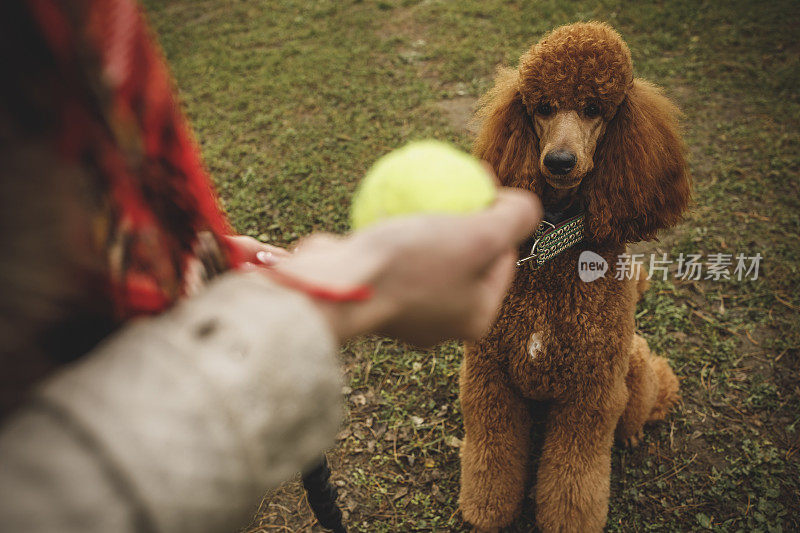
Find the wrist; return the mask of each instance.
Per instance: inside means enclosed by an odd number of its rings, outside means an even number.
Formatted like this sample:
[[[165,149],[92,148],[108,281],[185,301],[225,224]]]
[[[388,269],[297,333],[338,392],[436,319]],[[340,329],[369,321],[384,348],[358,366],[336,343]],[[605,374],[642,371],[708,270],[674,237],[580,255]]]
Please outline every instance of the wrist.
[[[333,333],[340,343],[364,334],[378,330],[396,314],[394,307],[390,301],[374,294],[369,300],[349,302],[338,302],[327,300],[313,299],[315,306],[330,326]]]
[[[313,249],[314,242],[304,246],[290,258],[263,270],[274,281],[291,289],[304,293],[309,297],[331,328],[332,332],[340,342],[379,329],[397,314],[397,303],[386,296],[383,291],[376,289],[393,261],[390,247],[383,246],[366,238],[351,238],[336,243],[335,253],[325,253]]]

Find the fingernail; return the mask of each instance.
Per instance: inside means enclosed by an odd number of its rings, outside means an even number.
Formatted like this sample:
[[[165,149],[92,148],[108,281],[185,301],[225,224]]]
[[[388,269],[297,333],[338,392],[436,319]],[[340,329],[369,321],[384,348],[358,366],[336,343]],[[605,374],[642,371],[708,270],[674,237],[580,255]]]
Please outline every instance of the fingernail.
[[[256,253],[256,258],[263,264],[267,266],[273,266],[277,261],[273,253],[262,250]]]

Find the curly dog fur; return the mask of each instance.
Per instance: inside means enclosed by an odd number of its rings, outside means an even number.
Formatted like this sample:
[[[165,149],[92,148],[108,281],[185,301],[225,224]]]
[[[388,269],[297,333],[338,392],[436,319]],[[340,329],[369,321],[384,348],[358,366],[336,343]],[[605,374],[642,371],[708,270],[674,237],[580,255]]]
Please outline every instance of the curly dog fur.
[[[577,265],[580,252],[591,249],[613,266],[628,243],[654,238],[657,230],[677,224],[690,198],[690,183],[677,124],[678,110],[654,85],[634,77],[630,52],[618,34],[604,23],[579,23],[555,29],[523,55],[518,69],[500,69],[494,88],[483,98],[479,116],[483,123],[473,153],[491,164],[503,185],[533,190],[541,196],[546,210],[578,205],[585,212],[586,239],[535,270],[520,266],[494,326],[481,341],[466,345],[460,383],[465,432],[462,456],[460,507],[465,518],[478,531],[496,531],[512,522],[519,513],[530,477],[531,400],[547,402],[544,440],[533,490],[538,526],[544,532],[595,532],[603,529],[608,511],[611,448],[614,438],[631,446],[637,443],[645,423],[663,418],[678,398],[678,382],[666,360],[651,353],[644,339],[635,334],[634,305],[647,284],[643,277],[618,280],[612,274],[590,283],[580,281]],[[575,160],[572,170],[553,172],[545,156],[552,150],[570,151]]]

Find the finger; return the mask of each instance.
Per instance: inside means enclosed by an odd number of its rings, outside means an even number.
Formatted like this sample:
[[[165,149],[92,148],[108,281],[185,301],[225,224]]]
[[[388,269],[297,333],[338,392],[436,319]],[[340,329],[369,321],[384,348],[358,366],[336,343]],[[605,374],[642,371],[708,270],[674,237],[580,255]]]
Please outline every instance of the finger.
[[[507,250],[491,264],[480,281],[480,287],[475,307],[468,331],[469,340],[482,337],[494,321],[501,306],[507,290],[510,285],[514,275],[516,255],[515,250]]]
[[[270,245],[264,244],[255,254],[255,259],[259,262],[266,266],[273,266],[281,261],[291,257],[291,253],[285,249]]]
[[[309,249],[314,250],[331,250],[336,248],[342,241],[342,237],[331,233],[319,232],[317,233],[313,233],[302,238],[294,245],[292,252],[297,253],[302,249],[304,252]]]
[[[485,160],[481,160],[480,162],[484,169],[490,176],[493,182],[497,187],[501,187],[501,183],[492,166]]]
[[[261,250],[256,253],[256,258],[259,262],[265,266],[272,266],[276,264],[280,259],[276,255],[271,252],[263,250]]]
[[[258,271],[261,267],[251,262],[246,261],[244,262],[239,264],[237,268],[241,271],[246,272]]]
[[[471,264],[481,272],[485,272],[494,262],[498,256],[509,249],[516,248],[518,244],[532,233],[541,220],[543,212],[539,199],[531,193],[517,189],[500,189],[495,203],[484,211],[465,217],[460,228],[461,241],[468,249],[465,254],[472,259]]]
[[[486,289],[488,297],[493,298],[499,302],[502,300],[513,278],[516,264],[516,251],[512,249],[508,249],[497,258],[489,267],[481,280]]]
[[[272,254],[273,255],[280,258],[286,258],[291,256],[291,252],[283,248],[276,246],[268,244],[262,244],[262,250]]]
[[[229,245],[240,255],[242,260],[251,261],[255,258],[255,254],[259,248],[257,246],[257,241],[250,237],[238,235],[234,235],[230,236],[226,236],[225,238]]]
[[[230,243],[241,256],[242,260],[256,263],[260,262],[268,265],[259,255],[260,252],[266,252],[270,254],[273,259],[277,259],[287,257],[290,255],[285,249],[263,243],[251,237],[247,236],[236,235],[234,236],[225,236],[226,240]]]
[[[497,200],[487,209],[471,216],[471,220],[479,234],[490,238],[496,245],[498,251],[506,248],[515,246],[535,230],[543,216],[543,210],[540,199],[533,193],[519,189],[501,188],[498,192]]]

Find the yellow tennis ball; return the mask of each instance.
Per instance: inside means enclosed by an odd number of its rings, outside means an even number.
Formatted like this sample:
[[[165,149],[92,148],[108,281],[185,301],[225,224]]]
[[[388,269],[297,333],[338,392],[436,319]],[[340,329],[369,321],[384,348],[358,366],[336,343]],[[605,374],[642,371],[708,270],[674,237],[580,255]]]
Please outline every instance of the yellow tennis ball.
[[[477,159],[444,142],[431,140],[413,142],[382,157],[370,169],[357,190],[352,203],[351,222],[353,229],[361,229],[386,218],[419,213],[442,213],[465,214],[483,209],[493,202],[498,191],[490,176]]]

